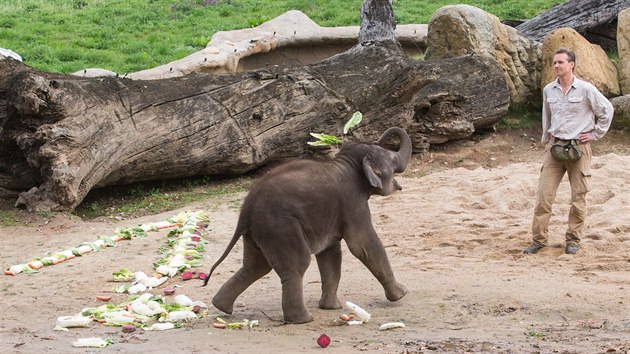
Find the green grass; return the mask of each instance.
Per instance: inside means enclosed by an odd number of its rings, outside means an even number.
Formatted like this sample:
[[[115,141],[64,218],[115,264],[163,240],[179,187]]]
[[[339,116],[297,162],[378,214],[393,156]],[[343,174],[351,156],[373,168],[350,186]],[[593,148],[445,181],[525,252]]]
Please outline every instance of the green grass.
[[[10,211],[0,210],[0,226],[17,226],[19,223],[19,219],[16,217],[14,212]]]
[[[497,128],[502,129],[525,129],[535,127],[540,125],[540,110],[532,110],[532,108],[525,105],[521,105],[519,106],[512,106],[510,107],[507,115],[500,120],[497,124]]]
[[[1,0],[0,8],[0,47],[10,49],[21,55],[25,63],[39,70],[50,72],[70,73],[86,68],[102,68],[121,73],[133,72],[154,67],[179,59],[202,49],[217,31],[238,29],[256,26],[293,9],[302,11],[321,26],[336,26],[359,25],[361,0],[115,0]],[[460,3],[474,5],[503,19],[525,19],[533,17],[564,0],[459,0],[414,1],[408,0],[394,0],[393,5],[395,18],[399,24],[427,23],[434,11],[445,5]]]
[[[156,181],[139,183],[123,186],[117,186],[93,190],[72,213],[84,219],[92,219],[97,217],[106,216],[127,218],[156,213],[179,208],[191,203],[201,201],[210,197],[215,197],[247,191],[251,183],[251,178],[244,177],[232,180],[214,181],[207,177],[200,177],[169,181]]]

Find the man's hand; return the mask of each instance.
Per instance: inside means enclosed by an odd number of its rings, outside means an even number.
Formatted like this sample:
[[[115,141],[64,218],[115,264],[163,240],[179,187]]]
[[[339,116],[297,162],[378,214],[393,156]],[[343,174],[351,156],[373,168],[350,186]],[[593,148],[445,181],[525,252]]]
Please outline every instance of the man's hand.
[[[589,132],[585,132],[587,133],[581,133],[578,137],[579,142],[582,143],[587,143],[594,140],[593,134]]]

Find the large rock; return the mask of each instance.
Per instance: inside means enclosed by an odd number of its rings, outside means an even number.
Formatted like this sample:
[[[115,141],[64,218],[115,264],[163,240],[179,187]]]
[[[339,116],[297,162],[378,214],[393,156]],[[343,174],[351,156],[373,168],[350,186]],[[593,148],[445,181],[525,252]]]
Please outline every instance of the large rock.
[[[453,5],[443,7],[437,10],[429,21],[427,34],[428,42],[427,51],[425,56],[427,60],[436,60],[451,57],[476,54],[495,59],[501,67],[507,81],[512,103],[533,103],[540,100],[539,82],[540,78],[541,44],[533,41],[521,35],[513,28],[502,24],[497,17],[478,8],[467,5]]]
[[[623,95],[630,95],[630,8],[621,11],[618,16],[617,39],[617,47],[620,59],[619,68],[619,78],[620,88]]]
[[[600,46],[592,44],[589,42],[575,30],[570,28],[561,28],[551,32],[545,39],[543,43],[542,54],[543,65],[542,66],[542,79],[539,86],[542,88],[548,83],[554,80],[556,76],[553,66],[553,59],[555,51],[560,47],[564,47],[569,48],[575,52],[576,56],[575,72],[578,77],[591,83],[597,87],[606,97],[615,97],[621,95],[617,70],[615,65]]]
[[[612,123],[612,128],[621,129],[626,129],[630,128],[630,95],[623,95],[625,96],[615,97],[610,100],[613,105],[615,111],[614,116]]]

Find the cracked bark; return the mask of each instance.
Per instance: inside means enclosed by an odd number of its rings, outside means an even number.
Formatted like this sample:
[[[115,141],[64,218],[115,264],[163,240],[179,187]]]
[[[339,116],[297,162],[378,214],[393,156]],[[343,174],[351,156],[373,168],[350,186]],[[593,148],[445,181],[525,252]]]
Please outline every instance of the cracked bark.
[[[410,133],[416,151],[427,148],[429,143],[466,137],[477,129],[492,126],[507,110],[509,96],[504,78],[496,62],[479,57],[454,58],[439,62],[420,62],[406,57],[393,38],[393,16],[386,16],[378,31],[364,33],[364,43],[319,63],[300,67],[260,69],[248,72],[218,75],[198,73],[176,78],[146,81],[110,77],[86,78],[40,72],[13,60],[0,60],[0,192],[5,196],[18,197],[16,204],[31,210],[73,210],[93,188],[150,180],[179,178],[198,175],[231,176],[242,174],[271,162],[313,153],[307,145],[312,131],[341,136],[343,125],[356,110],[363,113],[364,119],[351,138],[374,142],[385,129],[395,125],[404,128]],[[389,0],[365,0],[364,8],[386,7],[370,14],[392,13]],[[391,27],[392,38],[381,38],[387,25]]]
[[[618,12],[630,6],[630,0],[571,0],[555,6],[549,10],[535,17],[520,24],[516,28],[520,33],[534,40],[542,42],[547,35],[556,29],[566,27],[573,28],[592,42],[601,45],[605,50],[616,49],[616,33]]]

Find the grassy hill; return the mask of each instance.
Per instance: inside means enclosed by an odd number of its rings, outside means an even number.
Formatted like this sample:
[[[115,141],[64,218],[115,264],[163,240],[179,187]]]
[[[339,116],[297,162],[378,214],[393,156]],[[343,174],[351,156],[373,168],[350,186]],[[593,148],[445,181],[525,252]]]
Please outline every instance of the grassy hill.
[[[359,11],[362,0],[115,0],[2,0],[0,6],[0,47],[10,49],[21,55],[25,63],[37,69],[50,72],[71,73],[84,68],[97,67],[122,73],[132,72],[154,67],[186,56],[202,49],[217,31],[253,27],[293,9],[302,11],[321,26],[336,26],[359,25]],[[563,1],[559,0],[465,0],[459,1],[445,0],[427,1],[393,0],[394,13],[398,24],[427,23],[434,11],[445,5],[460,3],[473,5],[504,19],[529,19]]]

